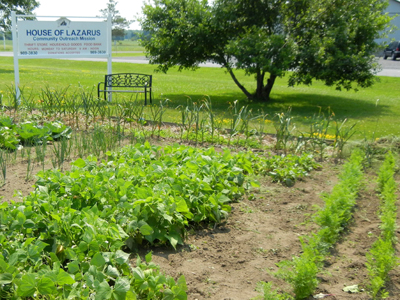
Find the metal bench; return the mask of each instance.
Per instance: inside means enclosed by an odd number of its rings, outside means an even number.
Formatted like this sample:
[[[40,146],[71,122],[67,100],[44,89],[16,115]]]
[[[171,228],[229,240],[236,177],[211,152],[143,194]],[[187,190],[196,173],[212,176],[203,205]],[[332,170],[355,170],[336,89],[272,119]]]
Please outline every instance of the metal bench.
[[[152,97],[151,93],[152,85],[152,75],[132,73],[118,73],[114,74],[105,75],[105,79],[104,82],[98,82],[98,98],[100,98],[100,93],[104,92],[104,99],[107,100],[107,95],[112,95],[110,94],[116,92],[127,93],[144,93],[145,97],[145,105],[147,105],[147,94],[149,94],[150,103],[152,103]]]

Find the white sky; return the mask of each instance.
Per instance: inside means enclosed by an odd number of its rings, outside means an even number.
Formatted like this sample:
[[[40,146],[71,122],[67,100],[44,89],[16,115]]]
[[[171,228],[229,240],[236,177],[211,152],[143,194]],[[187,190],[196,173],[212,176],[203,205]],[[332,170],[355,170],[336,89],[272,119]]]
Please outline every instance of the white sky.
[[[60,17],[64,16],[68,17],[77,16],[82,16],[93,17],[101,15],[100,10],[107,7],[108,0],[39,0],[40,6],[33,11],[38,16],[55,16]],[[120,13],[121,16],[129,20],[134,20],[141,12],[143,4],[143,0],[117,0],[116,8]],[[133,22],[130,27],[130,29],[140,29],[140,26],[138,22]],[[44,19],[38,18],[38,20],[52,20],[50,19]]]

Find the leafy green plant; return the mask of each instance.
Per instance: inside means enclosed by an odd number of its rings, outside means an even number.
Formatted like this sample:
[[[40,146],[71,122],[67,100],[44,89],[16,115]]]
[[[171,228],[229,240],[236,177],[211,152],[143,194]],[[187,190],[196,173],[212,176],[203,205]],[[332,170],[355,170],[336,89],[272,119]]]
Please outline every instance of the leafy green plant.
[[[43,186],[55,186],[60,196],[65,195],[65,191],[69,191],[68,196],[73,198],[74,208],[79,209],[97,204],[101,210],[108,205],[115,205],[119,198],[129,199],[132,204],[124,208],[120,213],[124,220],[130,215],[130,222],[126,224],[130,238],[127,245],[131,248],[139,247],[145,240],[149,243],[169,243],[175,246],[183,242],[184,230],[189,221],[194,222],[220,222],[230,210],[229,202],[242,196],[246,187],[243,167],[248,173],[252,172],[250,162],[240,156],[234,156],[226,151],[221,155],[217,154],[212,148],[207,151],[175,146],[163,148],[163,152],[158,148],[146,144],[134,147],[126,147],[116,154],[108,153],[107,162],[98,167],[90,161],[77,160],[74,164],[74,169],[68,174],[59,176],[58,172],[48,171],[44,174],[39,174],[38,185]],[[220,178],[226,178],[225,182],[220,182]],[[157,158],[155,166],[152,161]]]
[[[260,156],[252,156],[251,158],[255,172],[263,175],[267,175],[271,177],[274,182],[281,182],[288,186],[293,186],[297,180],[307,176],[309,172],[320,167],[320,165],[315,162],[313,155],[304,153],[300,156],[294,155],[280,155],[273,156],[269,158]]]
[[[17,136],[15,132],[11,128],[5,127],[0,127],[0,147],[3,148],[11,150],[15,150],[19,144],[20,143],[20,139]]]
[[[49,139],[50,135],[49,128],[37,125],[37,124],[30,122],[26,122],[24,123],[18,124],[15,128],[16,133],[18,134],[20,138],[22,143],[29,145],[33,145],[41,141],[45,141]]]
[[[57,140],[63,138],[67,138],[69,139],[71,137],[72,129],[70,126],[66,126],[66,125],[59,121],[55,121],[51,122],[46,122],[44,123],[44,127],[48,127],[51,132],[51,137],[53,140]]]
[[[73,164],[79,169],[74,170],[70,178],[55,170],[41,173],[51,176],[46,186],[38,184],[37,189],[20,203],[10,203],[5,202],[0,205],[0,223],[2,231],[0,238],[0,269],[1,299],[30,298],[65,299],[69,298],[88,299],[92,297],[99,299],[186,299],[186,280],[182,275],[176,282],[171,278],[162,274],[157,266],[151,262],[151,254],[146,255],[146,263],[138,259],[134,268],[130,266],[129,259],[130,255],[120,249],[128,249],[130,228],[135,228],[131,218],[126,216],[126,212],[130,210],[124,197],[115,199],[114,206],[100,201],[93,205],[92,201],[82,202],[77,197],[87,197],[91,188],[79,189],[78,183],[68,186],[80,172],[79,168],[88,169],[80,175],[83,182],[94,180],[89,171],[97,167],[96,161],[92,159],[87,161],[79,160]],[[149,226],[139,222],[138,233],[149,234],[150,230]],[[64,192],[64,196],[56,196],[60,189]],[[106,177],[95,177],[102,182]],[[121,183],[120,176],[117,183]],[[175,233],[171,232],[171,238]]]
[[[15,124],[14,123],[13,118],[12,118],[9,116],[1,116],[0,119],[0,127],[4,127],[13,128]]]

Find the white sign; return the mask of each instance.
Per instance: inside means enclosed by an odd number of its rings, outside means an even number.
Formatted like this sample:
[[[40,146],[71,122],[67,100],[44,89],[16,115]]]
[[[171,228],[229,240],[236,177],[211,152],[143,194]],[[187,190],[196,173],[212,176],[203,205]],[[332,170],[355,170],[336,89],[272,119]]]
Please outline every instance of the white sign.
[[[28,21],[22,20],[18,21],[18,56],[21,58],[43,58],[41,57],[52,58],[83,56],[87,57],[96,56],[104,56],[108,54],[108,31],[107,22],[75,22],[65,18],[61,18],[56,21]]]
[[[108,16],[107,22],[101,21],[94,22],[72,21],[65,17],[62,17],[55,21],[36,21],[18,20],[21,18],[36,18],[36,15],[16,15],[15,11],[11,11],[14,60],[14,71],[16,95],[19,104],[20,102],[19,59],[44,58],[73,58],[98,57],[107,58],[107,70],[108,74],[112,74],[111,41],[111,15]],[[72,18],[83,18],[81,17],[69,17]],[[100,20],[96,16],[95,19]]]

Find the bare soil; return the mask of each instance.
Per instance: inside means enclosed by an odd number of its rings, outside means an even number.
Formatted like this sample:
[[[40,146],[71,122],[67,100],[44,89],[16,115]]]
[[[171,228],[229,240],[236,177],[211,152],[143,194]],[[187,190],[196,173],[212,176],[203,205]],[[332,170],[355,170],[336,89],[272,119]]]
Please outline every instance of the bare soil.
[[[187,280],[188,290],[188,299],[195,300],[207,299],[230,300],[250,299],[257,296],[256,285],[258,281],[273,282],[275,287],[289,289],[286,283],[274,277],[271,273],[277,270],[276,264],[300,254],[301,249],[299,238],[316,230],[311,218],[319,206],[323,205],[321,194],[330,191],[338,180],[337,176],[341,169],[341,165],[330,162],[323,162],[321,170],[313,171],[310,175],[289,188],[273,182],[268,177],[260,179],[261,187],[252,191],[255,197],[232,204],[233,209],[227,221],[222,224],[200,228],[193,228],[188,235],[185,245],[175,250],[168,248],[152,248],[154,262],[160,266],[163,272],[176,278],[183,274]],[[371,170],[366,173],[365,186],[359,196],[354,212],[354,217],[340,241],[332,251],[325,263],[324,271],[319,274],[320,283],[315,293],[327,294],[326,299],[370,299],[367,292],[363,290],[368,283],[365,254],[380,233],[379,227],[380,221],[377,215],[380,200],[375,191],[376,174]],[[26,195],[33,189],[34,179],[26,180],[27,161],[20,161],[8,167],[6,184],[0,188],[0,196],[4,196],[3,201],[20,200],[19,196],[13,196],[15,190],[21,195]],[[390,295],[388,299],[400,299],[400,268],[391,271],[388,289]],[[343,291],[343,286],[358,285],[361,293],[350,294]],[[34,164],[33,175],[42,168],[39,164]],[[45,168],[52,168],[51,164],[47,163]],[[396,234],[400,239],[400,230]],[[140,254],[145,255],[147,250]],[[400,179],[397,175],[397,183]]]

